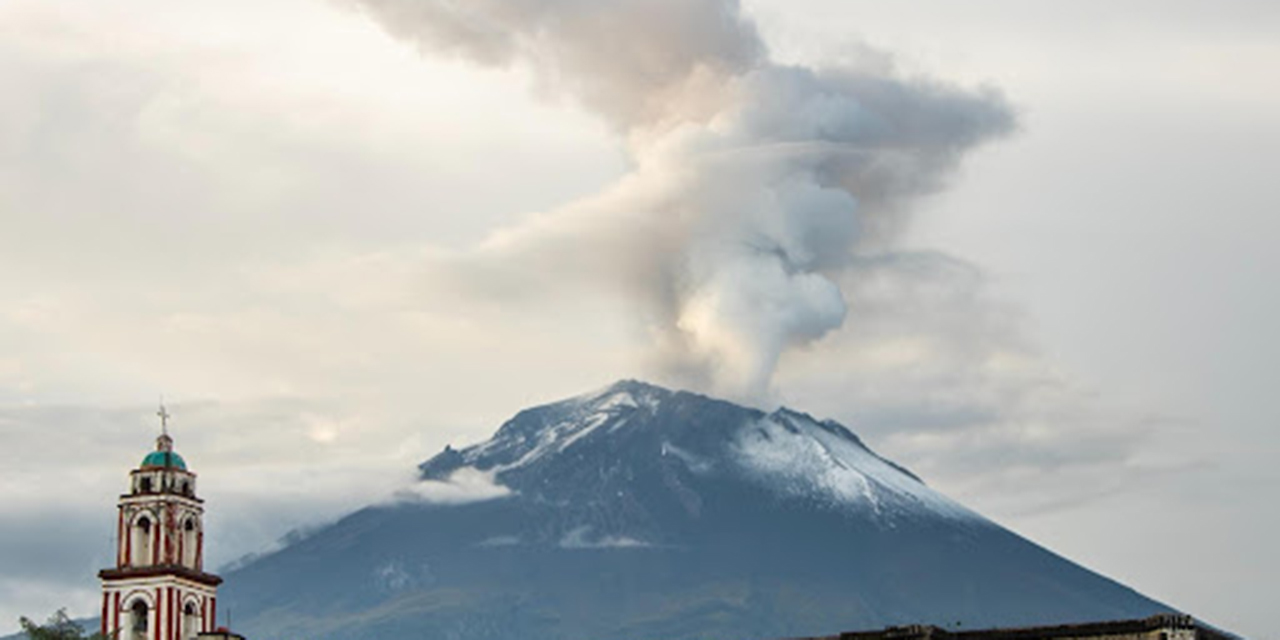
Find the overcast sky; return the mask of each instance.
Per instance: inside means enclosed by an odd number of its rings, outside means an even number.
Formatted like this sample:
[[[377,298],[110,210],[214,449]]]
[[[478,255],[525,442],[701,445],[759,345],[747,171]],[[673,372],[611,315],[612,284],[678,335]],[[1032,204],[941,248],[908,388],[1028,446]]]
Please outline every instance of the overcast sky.
[[[780,114],[805,101],[805,82],[773,83],[806,68],[824,91],[863,91],[866,78],[886,79],[929,135],[908,140],[948,162],[898,167],[929,186],[890,196],[856,193],[859,216],[893,211],[891,235],[859,226],[855,250],[826,261],[819,246],[804,293],[838,291],[840,306],[787,295],[814,315],[751,325],[696,296],[654,303],[672,282],[646,277],[675,254],[701,288],[751,308],[759,290],[723,289],[721,244],[742,228],[711,216],[671,247],[627,207],[675,193],[736,212],[774,169],[712,166],[692,188],[663,172],[688,158],[688,138],[653,134],[677,109],[673,100],[636,108],[655,88],[565,62],[441,41],[431,24],[397,24],[394,0],[247,2],[9,0],[0,4],[0,632],[63,606],[91,615],[127,473],[153,445],[157,397],[168,399],[177,448],[200,476],[208,511],[210,559],[222,564],[410,485],[415,465],[446,445],[480,441],[517,410],[633,376],[836,418],[942,491],[1055,551],[1181,609],[1252,638],[1277,638],[1270,622],[1280,559],[1272,541],[1280,524],[1280,403],[1271,387],[1280,375],[1280,251],[1280,83],[1280,4],[1260,1],[1118,2],[748,0],[743,9],[768,53],[732,49],[725,66],[770,64],[767,80],[678,109],[720,114],[694,137],[696,149],[771,140],[778,114],[751,111],[787,87]],[[850,201],[778,188],[778,202],[853,207]],[[697,357],[672,359],[673,339]],[[777,338],[743,346],[755,331]]]

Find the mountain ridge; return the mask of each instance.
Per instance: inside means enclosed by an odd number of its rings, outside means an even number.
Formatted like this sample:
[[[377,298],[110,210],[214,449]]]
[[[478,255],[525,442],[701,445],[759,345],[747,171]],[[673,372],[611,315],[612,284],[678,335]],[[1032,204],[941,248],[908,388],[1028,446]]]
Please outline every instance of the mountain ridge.
[[[782,476],[795,493],[806,480],[814,491],[828,490],[828,498],[842,497],[847,502],[861,502],[843,490],[861,484],[861,495],[876,506],[878,492],[926,501],[954,515],[964,509],[932,491],[917,475],[872,451],[853,431],[832,420],[818,420],[810,414],[783,406],[771,412],[745,407],[692,392],[671,390],[636,380],[622,380],[599,390],[524,410],[502,425],[490,440],[458,450],[451,447],[419,466],[423,480],[447,481],[450,474],[468,468],[494,475],[494,479],[516,491],[527,490],[543,493],[543,487],[529,487],[522,475],[539,475],[539,462],[544,456],[569,453],[575,446],[589,445],[592,439],[612,438],[615,431],[627,428],[638,411],[653,417],[663,407],[680,407],[686,402],[742,412],[740,419],[710,433],[692,434],[675,429],[662,430],[656,442],[639,434],[631,440],[629,454],[637,450],[677,457],[695,473],[715,460],[737,463],[737,471],[746,476]],[[787,472],[786,465],[797,456],[807,462],[811,476]],[[753,425],[746,434],[739,431],[737,423],[745,420]],[[780,461],[774,454],[787,445],[792,448]],[[649,421],[650,429],[662,421]]]
[[[972,628],[1142,617],[1172,609],[1030,543],[927,486],[907,469],[877,455],[848,427],[785,407],[768,412],[697,394],[626,379],[597,391],[519,411],[483,443],[444,451],[419,465],[419,490],[467,481],[481,484],[480,501],[449,504],[412,499],[368,507],[228,574],[224,597],[254,638],[376,638],[394,634],[477,640],[520,637],[529,640],[572,640],[581,638],[742,640],[817,635],[851,629],[922,623]]]

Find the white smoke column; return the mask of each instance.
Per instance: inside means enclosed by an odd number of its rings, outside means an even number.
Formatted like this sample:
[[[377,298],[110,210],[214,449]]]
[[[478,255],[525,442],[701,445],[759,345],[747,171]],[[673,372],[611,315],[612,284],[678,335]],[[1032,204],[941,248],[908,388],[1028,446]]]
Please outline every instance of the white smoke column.
[[[836,281],[864,256],[891,251],[911,198],[936,189],[966,150],[1013,127],[1009,111],[995,92],[968,92],[926,80],[906,80],[883,71],[854,69],[822,71],[773,63],[755,29],[735,0],[348,0],[396,35],[429,52],[453,53],[483,65],[520,65],[532,69],[542,84],[571,96],[616,127],[634,160],[634,173],[599,195],[498,233],[476,252],[475,262],[519,261],[522,270],[543,269],[551,279],[578,278],[625,286],[645,302],[663,364],[727,396],[760,397],[765,391],[784,351],[810,343],[844,324],[849,305]],[[479,267],[491,278],[495,268],[490,264]]]

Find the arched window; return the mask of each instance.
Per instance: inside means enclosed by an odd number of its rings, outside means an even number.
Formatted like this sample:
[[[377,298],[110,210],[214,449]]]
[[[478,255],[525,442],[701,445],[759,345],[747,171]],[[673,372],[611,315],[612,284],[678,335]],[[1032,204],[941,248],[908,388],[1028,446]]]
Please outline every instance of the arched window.
[[[144,477],[140,479],[139,487],[140,485],[140,492],[145,493],[152,493],[152,481],[150,477]]]
[[[149,618],[149,609],[145,601],[139,599],[135,601],[131,607],[131,620],[130,629],[132,638],[140,640],[147,637]]]
[[[181,561],[183,565],[193,569],[200,569],[197,565],[200,544],[198,528],[195,517],[191,517],[186,519],[183,525],[182,540],[182,556]]]
[[[132,534],[132,552],[131,565],[136,566],[143,566],[151,564],[152,558],[152,523],[147,515],[143,515],[135,521]]]
[[[198,614],[198,609],[195,603],[189,601],[183,606],[182,637],[188,639],[195,639],[200,631],[200,618]]]

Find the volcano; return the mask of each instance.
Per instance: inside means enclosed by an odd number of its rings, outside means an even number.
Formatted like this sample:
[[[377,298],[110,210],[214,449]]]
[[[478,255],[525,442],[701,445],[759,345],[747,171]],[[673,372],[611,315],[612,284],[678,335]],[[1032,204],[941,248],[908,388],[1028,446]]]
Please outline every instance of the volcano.
[[[484,443],[445,451],[420,465],[420,495],[432,496],[438,488],[467,487],[476,500],[449,503],[411,497],[366,508],[228,573],[221,599],[234,613],[237,626],[254,638],[444,638],[456,640],[745,640],[801,636],[915,623],[965,629],[1146,617],[1172,609],[1039,547],[933,490],[910,471],[876,454],[841,424],[784,408],[770,413],[687,392],[625,380],[593,393],[521,411]]]

